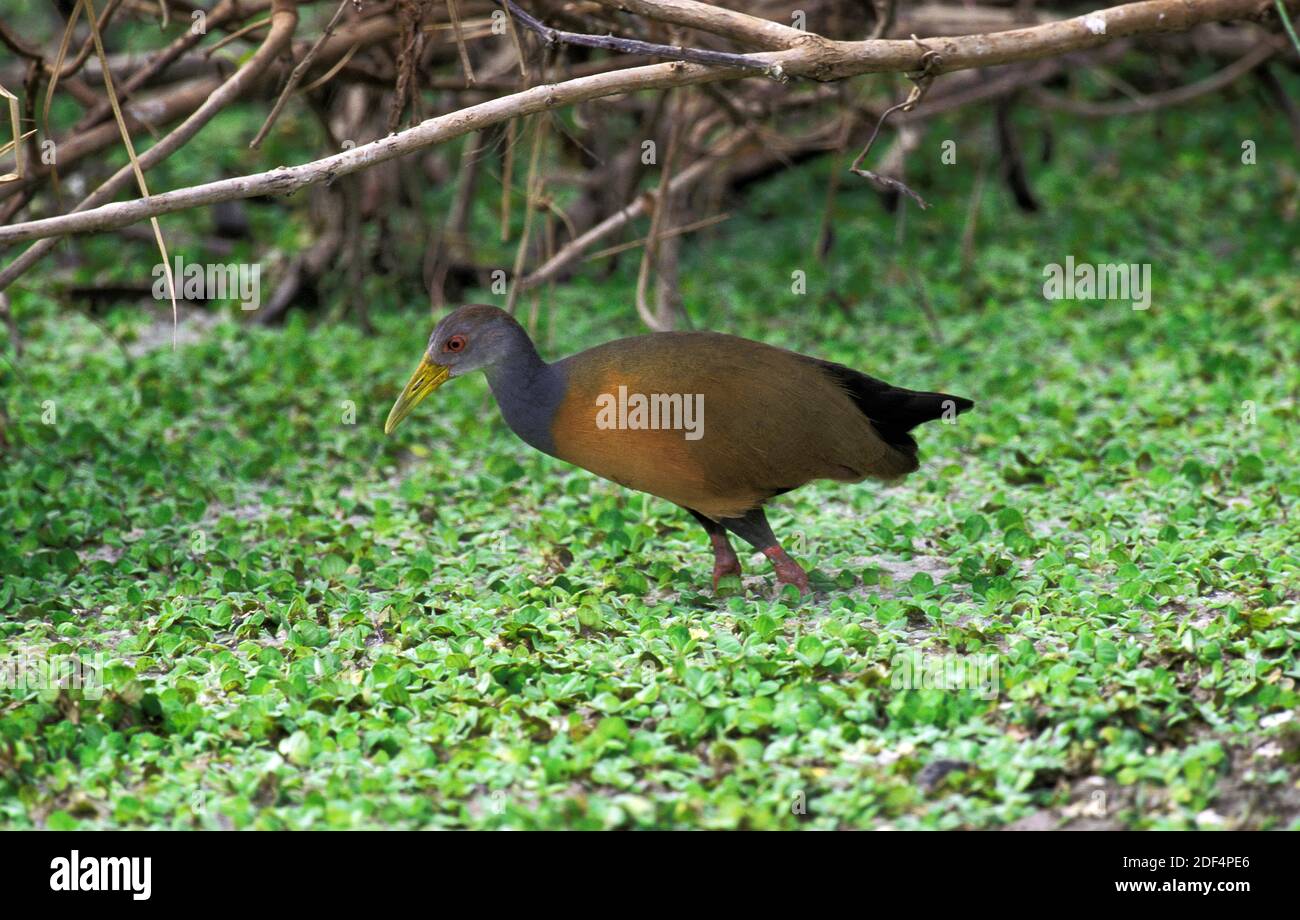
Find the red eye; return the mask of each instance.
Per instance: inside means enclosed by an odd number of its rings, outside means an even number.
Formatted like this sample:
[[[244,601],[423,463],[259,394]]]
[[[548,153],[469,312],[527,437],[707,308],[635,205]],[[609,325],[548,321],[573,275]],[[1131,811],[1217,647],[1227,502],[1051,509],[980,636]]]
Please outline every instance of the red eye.
[[[459,352],[463,350],[466,344],[465,336],[459,335],[455,335],[448,339],[444,346],[444,350],[450,352]]]

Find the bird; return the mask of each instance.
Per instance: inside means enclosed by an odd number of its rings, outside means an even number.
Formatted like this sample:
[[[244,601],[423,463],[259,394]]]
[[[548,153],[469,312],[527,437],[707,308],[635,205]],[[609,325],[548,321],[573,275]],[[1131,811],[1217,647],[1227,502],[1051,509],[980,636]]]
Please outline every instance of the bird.
[[[742,573],[730,536],[735,535],[768,558],[779,586],[794,585],[801,595],[811,593],[807,571],[784,551],[765,516],[764,503],[816,479],[855,483],[869,478],[893,482],[918,469],[918,446],[910,431],[926,421],[954,418],[975,405],[969,398],[897,387],[843,365],[733,335],[707,331],[656,332],[610,341],[553,362],[544,361],[524,327],[509,313],[492,305],[467,304],[446,315],[434,328],[418,365],[393,405],[383,429],[389,435],[421,400],[450,379],[482,369],[507,426],[531,447],[625,487],[660,497],[688,511],[708,534],[714,556],[713,585],[716,593],[721,578]]]

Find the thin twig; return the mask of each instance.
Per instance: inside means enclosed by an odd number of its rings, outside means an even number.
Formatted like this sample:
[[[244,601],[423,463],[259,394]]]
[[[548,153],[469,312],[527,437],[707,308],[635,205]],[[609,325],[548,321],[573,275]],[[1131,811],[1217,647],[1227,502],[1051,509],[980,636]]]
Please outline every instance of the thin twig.
[[[502,195],[500,205],[500,242],[508,242],[510,235],[511,188],[513,181],[513,172],[514,150],[517,141],[518,121],[513,119],[506,124],[504,148],[502,152],[503,157],[502,176]]]
[[[170,44],[157,53],[118,87],[119,102],[124,103],[133,97],[134,93],[148,83],[201,41],[205,32],[187,29]],[[207,15],[207,30],[224,26],[227,20],[243,14],[240,5],[241,0],[224,0]],[[81,135],[111,115],[111,108],[106,100],[90,110],[75,124],[69,136]]]
[[[344,68],[352,59],[361,46],[361,42],[355,42],[348,50],[325,74],[303,87],[301,93],[308,93],[326,84]]]
[[[0,41],[20,56],[39,62],[44,68],[44,54],[40,48],[28,44],[12,32],[10,28],[4,21],[0,19]]]
[[[694,0],[595,0],[602,6],[620,11],[633,13],[657,21],[703,31],[730,39],[743,45],[768,50],[783,50],[807,41],[811,33],[761,17]],[[731,3],[737,7],[743,3]]]
[[[671,174],[680,138],[679,128],[685,108],[683,103],[675,107],[676,117],[671,117],[667,150],[664,157],[650,225],[639,269],[635,295],[636,310],[643,322],[653,331],[668,331],[671,325],[664,322],[664,318],[651,312],[646,301],[649,276],[657,257],[661,229],[670,210],[670,202],[672,197]]]
[[[1300,40],[1287,12],[1285,5],[1281,0],[1274,0],[1275,7],[1286,31],[1298,53],[1300,53]]]
[[[45,136],[49,137],[49,115],[55,90],[71,40],[76,23],[81,11],[81,0],[75,0],[74,5],[69,14],[56,56],[55,62],[51,70],[51,77],[48,85],[42,110],[41,128]],[[50,174],[56,197],[58,197],[60,191],[57,164],[51,164]]]
[[[511,38],[512,43],[516,51],[520,74],[523,77],[527,78],[527,70],[524,53],[521,40],[517,29],[515,25],[514,18],[507,6],[506,11],[507,29]]]
[[[114,86],[108,57],[103,44],[99,24],[95,18],[93,0],[80,0],[85,7],[87,20],[101,68],[106,93],[112,106],[125,148],[141,194],[147,198],[149,194],[147,183],[119,102]],[[177,344],[178,310],[174,275],[158,218],[153,216],[150,221],[160,253],[173,313],[173,349]]]
[[[521,288],[520,283],[523,273],[536,201],[541,196],[541,182],[537,177],[543,138],[548,123],[547,119],[533,116],[528,121],[535,124],[535,128],[528,171],[525,182],[526,195],[523,227],[511,275],[510,287],[505,308],[509,313],[513,314]]]
[[[844,118],[841,130],[841,140],[837,143],[828,180],[822,218],[817,234],[813,241],[813,257],[819,262],[824,262],[831,249],[833,241],[833,220],[835,201],[840,183],[842,161],[849,137],[852,119]]]
[[[22,148],[25,138],[21,130],[18,101],[18,97],[0,85],[0,99],[4,100],[9,116],[13,139],[0,147],[0,155],[4,155],[11,146],[14,150],[15,156],[15,166],[14,171],[0,176],[0,183],[4,183],[23,180],[25,173],[25,167]]]
[[[83,41],[82,46],[76,58],[65,67],[46,67],[53,80],[70,78],[78,73],[86,63],[94,46],[93,37],[89,37]],[[101,33],[106,29],[113,15],[121,4],[121,0],[110,0],[97,21],[98,27]],[[67,28],[71,30],[76,24],[76,15],[70,15]]]
[[[660,233],[658,237],[661,241],[713,226],[727,220],[733,215],[729,211],[675,227]],[[588,262],[595,261],[643,246],[647,243],[649,237],[644,237],[622,243],[600,250],[585,257],[583,261]]]
[[[431,226],[430,242],[423,265],[431,306],[436,313],[445,303],[445,282],[456,258],[460,257],[466,246],[466,230],[483,161],[479,153],[487,141],[482,132],[468,135],[462,148],[456,175],[457,186],[454,199],[446,220],[441,227]]]
[[[530,15],[511,0],[501,0],[502,4],[528,28],[540,36],[547,45],[566,44],[597,48],[631,54],[641,54],[673,60],[700,64],[755,69],[780,82],[785,82],[788,78],[779,64],[758,60],[749,56],[731,53],[658,44],[611,36],[600,36],[569,32],[551,28]]]
[[[918,194],[900,180],[875,173],[860,166],[875,142],[881,128],[890,115],[897,111],[911,111],[924,97],[939,70],[943,65],[943,57],[937,51],[927,48],[914,34],[911,40],[924,49],[921,71],[907,75],[915,83],[907,98],[902,102],[888,108],[879,118],[866,144],[850,166],[850,172],[869,179],[883,186],[905,194],[910,197],[923,209],[928,208],[928,203]]]
[[[204,49],[203,53],[204,57],[209,57],[219,49],[253,32],[269,25],[271,21],[271,16],[246,25],[227,35],[212,45]]]
[[[1204,79],[1163,92],[1140,96],[1136,99],[1097,103],[1069,99],[1036,86],[1032,90],[1037,100],[1047,107],[1086,117],[1108,117],[1146,113],[1169,106],[1183,104],[1224,88],[1262,64],[1277,53],[1278,49],[1265,42],[1253,48],[1236,61]]]
[[[977,170],[963,229],[960,248],[962,272],[965,276],[972,266],[981,203],[987,178],[988,164],[987,158],[983,158]]]
[[[447,0],[448,10],[452,23],[459,56],[465,75],[467,85],[471,87],[475,85],[476,80],[473,68],[468,53],[462,29],[461,18],[457,7],[456,0]]]
[[[257,149],[265,138],[287,101],[314,61],[324,44],[332,35],[345,10],[349,4],[357,4],[359,0],[342,0],[323,32],[317,39],[300,62],[296,65],[267,118],[249,145],[250,149]]]
[[[556,277],[570,265],[578,260],[587,249],[599,240],[605,239],[645,213],[648,207],[649,196],[637,195],[630,203],[568,243],[544,264],[521,281],[525,290],[547,282]],[[752,134],[748,128],[736,131],[718,144],[715,150],[701,157],[674,177],[668,186],[672,193],[686,188],[717,168],[717,161],[734,153]]]
[[[869,39],[882,39],[891,27],[894,21],[896,4],[895,0],[872,0],[873,10],[876,16],[876,21],[872,31],[869,35]]]

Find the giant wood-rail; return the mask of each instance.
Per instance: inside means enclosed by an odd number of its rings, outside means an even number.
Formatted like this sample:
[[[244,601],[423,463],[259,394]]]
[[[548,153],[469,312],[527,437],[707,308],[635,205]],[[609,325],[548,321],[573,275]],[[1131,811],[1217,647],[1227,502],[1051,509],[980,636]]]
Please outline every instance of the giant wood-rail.
[[[389,434],[419,401],[450,378],[482,369],[509,428],[532,447],[625,486],[658,496],[689,510],[708,533],[715,556],[713,582],[741,570],[727,533],[736,534],[768,557],[779,581],[809,591],[806,571],[784,552],[765,518],[764,502],[818,478],[857,483],[866,478],[894,480],[918,469],[917,445],[909,431],[923,422],[956,416],[974,405],[968,398],[899,388],[844,366],[742,338],[711,332],[672,332],[641,335],[606,343],[553,363],[544,362],[521,324],[506,312],[488,305],[465,305],[445,317],[433,331],[422,360],[392,408],[384,428]]]

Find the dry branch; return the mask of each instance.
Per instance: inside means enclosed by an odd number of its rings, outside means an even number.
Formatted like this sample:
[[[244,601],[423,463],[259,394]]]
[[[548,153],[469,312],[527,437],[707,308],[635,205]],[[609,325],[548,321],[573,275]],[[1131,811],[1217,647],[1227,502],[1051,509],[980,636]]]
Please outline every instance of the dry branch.
[[[1086,117],[1107,117],[1145,113],[1169,106],[1183,104],[1222,89],[1267,61],[1277,53],[1278,47],[1270,42],[1265,42],[1248,52],[1235,62],[1206,78],[1168,91],[1141,96],[1131,100],[1099,103],[1069,99],[1036,87],[1034,96],[1047,107]]]
[[[925,48],[910,40],[837,41],[757,17],[686,0],[600,0],[601,6],[618,8],[672,25],[706,31],[746,46],[772,49],[760,53],[728,56],[744,63],[702,64],[679,61],[596,72],[551,84],[532,87],[447,112],[399,133],[311,162],[118,203],[104,203],[123,186],[116,175],[72,214],[0,227],[0,245],[42,239],[0,273],[1,290],[50,249],[52,237],[112,229],[168,213],[243,198],[283,194],[336,179],[500,123],[586,101],[617,96],[633,106],[636,93],[680,86],[742,80],[777,67],[786,75],[830,82],[861,74],[919,71],[928,48],[940,55],[933,74],[1054,59],[998,80],[1013,87],[1051,74],[1063,55],[1095,48],[1130,37],[1182,31],[1202,23],[1259,18],[1272,9],[1269,0],[1148,0],[1002,32],[924,39]],[[218,110],[246,90],[252,59],[187,121],[140,157],[146,169],[177,149]],[[395,18],[380,14],[351,23],[329,39],[321,58],[337,61],[356,47],[392,40],[400,29]],[[587,230],[520,283],[524,289],[555,275],[595,240]],[[507,68],[516,67],[516,54],[499,46],[487,65],[478,64],[485,85],[493,86]],[[747,118],[764,117],[779,96],[757,87],[736,110]],[[964,90],[967,98],[995,98],[1010,91],[996,81]],[[925,107],[938,109],[960,93],[927,98]],[[620,226],[640,211],[630,205],[614,223]],[[388,80],[381,57],[367,66],[381,68],[375,79]],[[584,33],[558,32],[542,25],[539,34],[573,36]],[[597,67],[617,66],[624,59],[592,62]],[[491,7],[464,8],[467,19]],[[603,49],[627,50],[635,45],[602,44]],[[908,27],[910,13],[902,9],[900,28]],[[693,164],[674,178],[673,185],[692,172]],[[258,56],[281,30],[273,28]],[[917,111],[900,124],[930,113]]]
[[[312,65],[324,45],[333,34],[345,10],[355,0],[342,0],[320,36],[294,68],[284,86],[265,121],[249,145],[253,150],[258,148],[275,122],[284,106]]]
[[[657,58],[701,64],[754,69],[774,78],[784,78],[779,67],[747,56],[722,52],[658,44],[612,36],[602,36],[570,32],[549,28],[510,0],[501,0],[512,16],[549,45],[564,44],[603,49],[626,54],[639,54]]]
[[[297,23],[296,7],[290,2],[277,0],[273,8],[271,29],[256,53],[180,125],[139,157],[139,170],[148,170],[184,145],[221,110],[236,99],[258,79],[278,54],[288,45]],[[122,168],[81,203],[73,213],[54,220],[70,218],[92,213],[131,181],[134,164]],[[55,238],[47,237],[36,243],[0,272],[0,290],[4,289],[19,275],[53,248]],[[139,200],[145,202],[156,201],[158,196]]]
[[[637,14],[650,19],[707,32],[734,40],[739,43],[767,50],[783,50],[794,46],[807,38],[809,33],[759,17],[692,0],[595,0],[603,6]]]
[[[630,203],[572,241],[532,273],[519,281],[521,288],[527,290],[552,280],[583,256],[590,247],[611,235],[647,212],[653,201],[650,196],[638,196]],[[689,167],[674,176],[668,185],[667,194],[672,195],[699,181],[712,169],[716,168],[716,161],[732,154],[750,135],[750,129],[746,128],[738,131],[719,144],[716,152],[708,156],[701,157]]]

